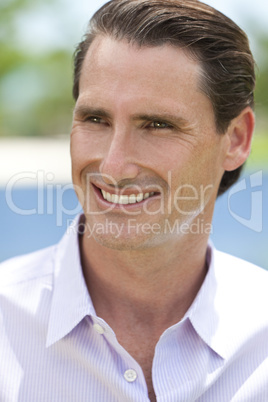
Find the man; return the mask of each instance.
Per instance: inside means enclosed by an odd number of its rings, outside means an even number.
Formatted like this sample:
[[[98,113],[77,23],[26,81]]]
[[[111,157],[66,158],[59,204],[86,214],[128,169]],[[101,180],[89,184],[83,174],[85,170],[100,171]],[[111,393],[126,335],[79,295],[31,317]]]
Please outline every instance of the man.
[[[208,240],[215,199],[238,179],[241,167],[248,157],[254,125],[253,92],[255,83],[254,64],[246,35],[229,19],[212,8],[195,0],[113,0],[101,8],[94,16],[86,36],[77,49],[75,60],[74,95],[76,100],[71,137],[71,150],[74,186],[84,211],[57,246],[6,262],[1,266],[1,362],[0,391],[1,401],[169,401],[215,401],[268,401],[268,356],[267,273],[250,264],[215,250]]]

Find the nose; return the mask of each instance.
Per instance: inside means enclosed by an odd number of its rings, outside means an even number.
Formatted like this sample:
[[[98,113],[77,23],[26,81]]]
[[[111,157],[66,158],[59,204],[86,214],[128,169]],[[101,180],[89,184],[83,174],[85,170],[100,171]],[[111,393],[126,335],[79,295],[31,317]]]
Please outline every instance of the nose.
[[[131,132],[124,129],[115,129],[111,136],[110,142],[107,150],[101,162],[100,167],[100,172],[104,181],[108,184],[117,184],[124,180],[125,181],[134,179],[138,176],[139,172],[139,167],[135,159],[135,155],[137,148],[133,137]]]

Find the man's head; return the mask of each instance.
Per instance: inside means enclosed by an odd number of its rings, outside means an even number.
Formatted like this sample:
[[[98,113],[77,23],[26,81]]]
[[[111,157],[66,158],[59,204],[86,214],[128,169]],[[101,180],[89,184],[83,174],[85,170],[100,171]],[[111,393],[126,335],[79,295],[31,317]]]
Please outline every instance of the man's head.
[[[79,94],[79,83],[82,66],[89,47],[98,35],[107,36],[119,41],[124,40],[141,47],[154,47],[168,44],[187,51],[202,66],[202,78],[200,85],[202,90],[210,100],[213,107],[218,135],[224,135],[231,121],[239,115],[247,106],[254,107],[254,90],[255,84],[254,61],[249,46],[247,36],[237,25],[224,15],[209,6],[194,0],[112,0],[99,9],[91,20],[88,31],[83,41],[78,45],[75,57],[75,67],[73,93],[76,100]],[[232,171],[225,171],[222,178],[218,194],[222,194],[238,179],[242,166]]]

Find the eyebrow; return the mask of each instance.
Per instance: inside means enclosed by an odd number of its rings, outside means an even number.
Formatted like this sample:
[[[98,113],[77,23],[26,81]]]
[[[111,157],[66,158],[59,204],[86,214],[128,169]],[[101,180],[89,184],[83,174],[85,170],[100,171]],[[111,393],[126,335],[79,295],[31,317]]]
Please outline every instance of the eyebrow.
[[[185,119],[181,117],[166,113],[160,113],[158,114],[144,114],[138,115],[140,114],[135,115],[131,118],[136,121],[139,120],[158,121],[162,121],[167,123],[171,123],[181,125],[188,125],[188,127],[190,123]]]
[[[79,115],[77,116],[84,117],[90,115],[96,116],[100,117],[111,118],[111,114],[107,111],[105,109],[89,107],[84,105],[79,105],[74,107],[74,114]]]

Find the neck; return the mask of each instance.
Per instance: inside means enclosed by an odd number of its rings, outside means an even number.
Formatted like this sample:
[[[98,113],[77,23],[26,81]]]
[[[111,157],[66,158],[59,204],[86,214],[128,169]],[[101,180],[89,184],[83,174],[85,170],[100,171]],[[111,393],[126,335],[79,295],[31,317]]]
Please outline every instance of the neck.
[[[149,322],[151,326],[159,327],[163,330],[179,321],[190,306],[203,282],[207,271],[206,260],[207,237],[196,236],[191,239],[187,238],[181,239],[173,244],[169,243],[164,245],[141,250],[121,251],[104,247],[93,239],[82,236],[80,242],[82,262],[85,278],[97,315],[106,320],[108,324],[119,322],[123,315],[130,320]]]

